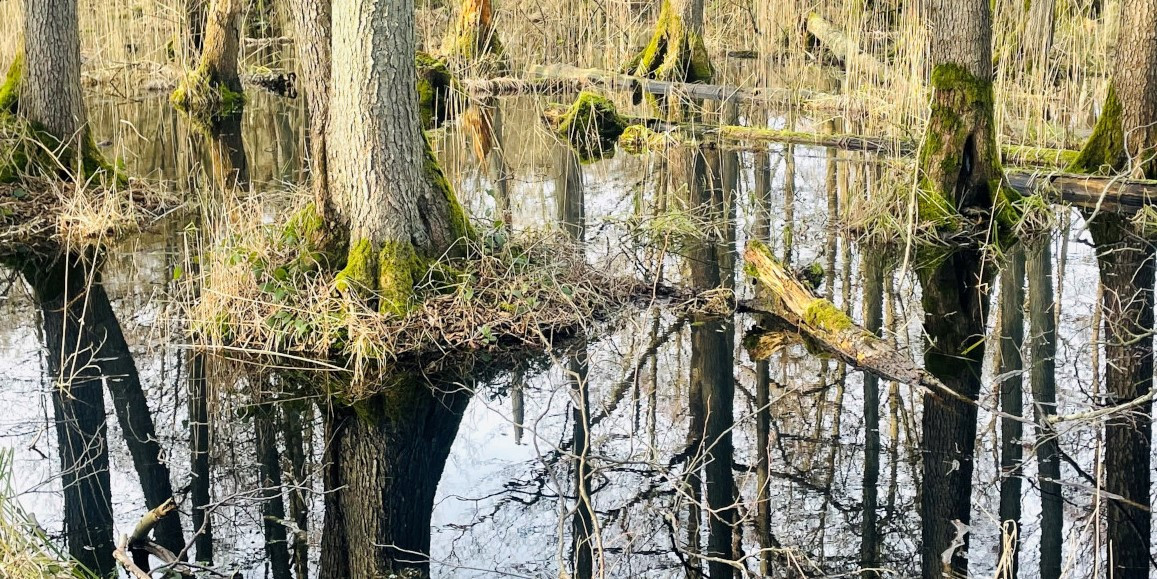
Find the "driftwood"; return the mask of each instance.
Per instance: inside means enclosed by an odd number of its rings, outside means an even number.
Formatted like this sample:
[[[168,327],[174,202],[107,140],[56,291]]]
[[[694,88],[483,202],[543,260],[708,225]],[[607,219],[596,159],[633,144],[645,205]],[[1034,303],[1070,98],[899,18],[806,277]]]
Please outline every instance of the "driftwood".
[[[852,321],[849,317],[828,300],[816,297],[777,261],[768,247],[760,241],[748,241],[745,252],[746,272],[759,283],[760,291],[749,307],[761,312],[773,315],[796,327],[804,336],[847,363],[885,379],[904,383],[940,393],[951,393],[945,385],[891,345]],[[773,343],[758,344],[760,352],[778,349],[779,341],[774,339]]]

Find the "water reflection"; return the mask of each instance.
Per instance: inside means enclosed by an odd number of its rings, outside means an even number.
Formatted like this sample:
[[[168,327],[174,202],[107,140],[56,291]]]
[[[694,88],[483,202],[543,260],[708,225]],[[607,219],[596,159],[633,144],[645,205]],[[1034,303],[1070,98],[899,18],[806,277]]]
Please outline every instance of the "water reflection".
[[[535,102],[502,101],[503,127],[495,136],[505,170],[476,160],[453,127],[438,141],[468,204],[515,231],[548,225],[584,242],[592,264],[695,286],[750,292],[736,267],[736,245],[750,236],[767,240],[795,266],[824,262],[819,291],[878,333],[978,400],[976,404],[925,396],[815,355],[789,331],[774,358],[752,363],[735,336],[760,320],[690,314],[664,303],[596,324],[592,342],[554,352],[552,361],[511,371],[383,377],[381,394],[355,404],[313,397],[335,376],[242,367],[184,347],[187,338],[160,330],[157,293],[172,278],[171,263],[186,263],[181,222],[159,239],[111,252],[102,270],[75,256],[20,267],[42,319],[41,336],[27,331],[33,311],[11,298],[8,365],[44,349],[50,377],[72,376],[68,397],[53,394],[59,438],[50,452],[67,490],[30,495],[46,529],[68,529],[63,540],[96,569],[110,567],[103,548],[159,500],[175,493],[180,513],[156,539],[177,552],[192,540],[189,558],[250,576],[347,576],[410,569],[439,576],[686,576],[917,575],[919,555],[934,563],[957,538],[955,519],[969,524],[968,570],[976,576],[998,574],[1001,496],[1020,502],[1020,576],[1092,575],[1088,554],[1103,561],[1148,549],[1148,536],[1119,517],[1144,511],[1097,492],[1098,461],[1148,466],[1132,414],[1110,423],[1099,447],[1100,423],[1049,422],[1047,417],[1077,413],[1129,400],[1144,389],[1107,370],[1105,389],[1095,390],[1090,349],[1095,254],[1079,243],[1065,256],[1052,256],[1052,238],[1026,242],[1028,419],[1020,435],[997,428],[999,369],[984,367],[980,337],[997,330],[987,319],[980,286],[998,273],[966,253],[912,256],[920,277],[898,269],[903,250],[845,242],[830,213],[849,210],[849,195],[871,194],[879,170],[870,158],[804,147],[770,147],[747,155],[707,148],[677,149],[584,165],[537,128]],[[298,103],[249,106],[231,145],[202,170],[192,132],[164,106],[105,104],[101,131],[117,150],[140,147],[131,162],[184,186],[240,184],[242,159],[256,191],[299,178],[304,140]],[[1100,487],[1144,506],[1148,481],[1127,473]],[[46,462],[26,450],[17,477],[21,489],[41,489]],[[8,445],[34,447],[25,433],[38,417],[23,414],[2,424]],[[1106,325],[1106,341],[1128,347],[1120,332],[1139,330]],[[1120,514],[1098,535],[1096,507]],[[116,127],[125,109],[144,138]],[[508,202],[489,196],[504,183]]]

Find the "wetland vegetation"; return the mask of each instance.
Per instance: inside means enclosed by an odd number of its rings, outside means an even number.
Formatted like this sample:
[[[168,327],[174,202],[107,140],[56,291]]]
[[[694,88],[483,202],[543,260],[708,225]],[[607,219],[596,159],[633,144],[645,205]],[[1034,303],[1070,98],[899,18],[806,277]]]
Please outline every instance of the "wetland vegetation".
[[[1153,353],[1157,158],[1157,0],[609,0],[11,0],[0,11],[0,317],[0,555],[0,577],[577,577],[1149,577],[1157,567],[1151,534]]]

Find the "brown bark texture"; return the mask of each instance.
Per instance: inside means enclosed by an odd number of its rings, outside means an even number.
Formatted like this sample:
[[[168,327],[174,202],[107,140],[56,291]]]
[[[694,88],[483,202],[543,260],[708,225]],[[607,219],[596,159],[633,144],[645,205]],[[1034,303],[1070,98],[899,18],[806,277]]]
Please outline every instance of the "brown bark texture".
[[[66,143],[82,144],[87,120],[80,83],[80,45],[78,27],[77,0],[26,0],[24,7],[24,65],[19,94],[19,108],[24,117],[40,125],[52,135]]]

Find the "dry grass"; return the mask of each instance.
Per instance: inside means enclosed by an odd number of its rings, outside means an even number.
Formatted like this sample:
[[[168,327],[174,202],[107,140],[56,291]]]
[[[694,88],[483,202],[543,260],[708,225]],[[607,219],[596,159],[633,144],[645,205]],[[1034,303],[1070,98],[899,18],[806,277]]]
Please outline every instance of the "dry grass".
[[[135,180],[123,180],[105,171],[97,171],[87,179],[63,157],[61,148],[54,150],[42,143],[35,133],[16,117],[3,114],[0,118],[0,206],[0,246],[3,252],[19,251],[23,248],[67,244],[77,246],[138,231],[178,205],[178,201],[158,186]]]
[[[295,359],[337,360],[333,363],[360,376],[383,366],[473,352],[495,352],[522,348],[550,349],[553,337],[575,334],[638,297],[651,295],[651,287],[588,265],[580,246],[559,234],[507,239],[500,229],[467,244],[466,259],[438,259],[416,288],[417,298],[405,317],[379,313],[363,300],[336,290],[332,269],[321,255],[313,252],[307,240],[298,238],[283,220],[245,228],[244,223],[257,223],[273,200],[256,197],[239,203],[218,225],[225,233],[219,237],[207,230],[200,239],[220,239],[203,250],[197,264],[177,272],[190,291],[201,295],[184,313],[198,343],[210,348]]]
[[[68,557],[49,541],[34,519],[25,511],[17,499],[11,484],[13,453],[9,450],[0,450],[0,576],[11,579],[58,579],[84,577],[89,576],[71,562]]]

